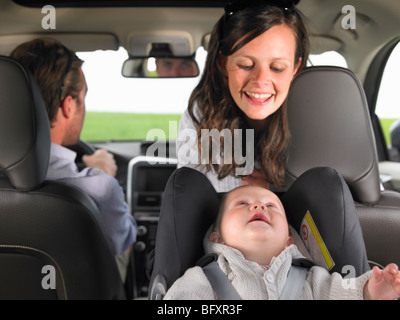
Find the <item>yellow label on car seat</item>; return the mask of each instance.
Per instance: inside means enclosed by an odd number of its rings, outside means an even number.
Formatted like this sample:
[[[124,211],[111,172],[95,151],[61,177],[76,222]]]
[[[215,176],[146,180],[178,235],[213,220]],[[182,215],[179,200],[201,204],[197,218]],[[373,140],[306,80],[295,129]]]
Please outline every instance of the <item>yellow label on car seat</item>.
[[[315,224],[309,211],[308,210],[303,220],[301,226],[301,236],[314,262],[318,265],[330,270],[335,264],[321,236]]]

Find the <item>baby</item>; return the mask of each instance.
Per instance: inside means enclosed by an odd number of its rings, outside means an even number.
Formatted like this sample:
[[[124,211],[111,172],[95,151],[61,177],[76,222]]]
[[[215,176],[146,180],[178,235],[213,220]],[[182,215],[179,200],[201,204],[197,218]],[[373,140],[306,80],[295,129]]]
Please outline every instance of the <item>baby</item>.
[[[256,186],[243,186],[233,190],[226,195],[222,203],[213,231],[205,242],[206,251],[218,254],[217,263],[234,287],[242,299],[279,299],[287,277],[293,259],[303,257],[289,235],[289,228],[283,206],[278,197],[272,192],[264,188]],[[300,299],[314,300],[341,299],[347,300],[360,299],[396,299],[400,297],[400,276],[397,265],[391,263],[382,270],[377,267],[355,279],[353,287],[344,286],[342,276],[337,273],[330,274],[326,269],[316,266],[312,267],[309,271],[301,293]],[[184,275],[175,282],[168,291],[164,299],[218,299],[201,267],[194,267],[187,270]]]

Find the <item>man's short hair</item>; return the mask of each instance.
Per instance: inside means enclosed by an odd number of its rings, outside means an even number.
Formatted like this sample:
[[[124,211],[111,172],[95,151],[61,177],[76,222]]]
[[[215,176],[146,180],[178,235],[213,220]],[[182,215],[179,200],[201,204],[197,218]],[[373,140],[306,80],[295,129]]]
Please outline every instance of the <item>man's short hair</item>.
[[[39,87],[46,107],[50,123],[54,122],[58,109],[66,96],[71,96],[75,99],[79,99],[79,94],[86,84],[80,72],[83,61],[77,57],[75,53],[67,48],[61,43],[55,39],[51,38],[39,38],[23,43],[13,50],[11,57],[21,63],[34,77]]]

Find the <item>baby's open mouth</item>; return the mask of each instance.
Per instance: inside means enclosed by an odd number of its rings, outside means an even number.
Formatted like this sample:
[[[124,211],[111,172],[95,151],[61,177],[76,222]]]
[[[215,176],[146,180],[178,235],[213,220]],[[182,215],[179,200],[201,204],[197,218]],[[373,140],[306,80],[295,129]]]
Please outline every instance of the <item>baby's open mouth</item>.
[[[258,221],[259,221],[267,223],[269,223],[268,219],[265,214],[260,213],[256,213],[250,218],[249,223],[251,222]]]

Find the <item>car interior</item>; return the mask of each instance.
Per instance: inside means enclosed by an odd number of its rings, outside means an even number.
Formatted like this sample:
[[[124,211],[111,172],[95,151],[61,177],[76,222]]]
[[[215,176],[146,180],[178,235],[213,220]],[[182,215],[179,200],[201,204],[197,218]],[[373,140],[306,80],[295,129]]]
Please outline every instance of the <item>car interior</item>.
[[[55,181],[44,181],[47,169],[50,146],[50,128],[48,118],[39,89],[34,80],[17,62],[7,57],[0,59],[0,73],[2,90],[1,99],[2,110],[1,121],[2,132],[0,166],[6,176],[0,177],[0,206],[2,230],[0,256],[2,268],[1,277],[2,288],[0,294],[0,299],[95,299],[120,299],[125,297],[125,291],[113,255],[105,238],[102,225],[95,217],[100,215],[97,206],[91,198],[76,187]],[[42,290],[43,266],[53,266],[56,277],[54,290]]]
[[[379,173],[378,158],[375,147],[373,131],[366,98],[361,83],[351,70],[337,67],[318,66],[309,68],[293,80],[288,100],[288,115],[290,131],[293,137],[289,149],[290,157],[286,165],[287,180],[286,184],[289,188],[302,173],[311,168],[323,165],[335,168],[343,176],[349,187],[356,203],[368,253],[368,257],[372,265],[387,265],[390,260],[398,261],[397,251],[395,247],[398,240],[400,221],[396,221],[399,217],[398,209],[400,202],[399,192],[392,190],[381,190]],[[384,246],[388,250],[381,250]],[[351,113],[346,111],[352,109]]]
[[[353,198],[345,180],[333,168],[320,166],[306,170],[300,175],[286,192],[281,197],[289,223],[294,228],[293,237],[294,241],[306,258],[300,260],[298,266],[309,268],[314,263],[328,269],[330,273],[337,272],[341,273],[343,268],[350,265],[354,268],[354,275],[359,276],[370,269],[370,265],[365,248],[363,234]],[[181,167],[173,172],[166,186],[159,222],[155,250],[154,265],[151,271],[149,300],[161,300],[174,282],[190,267],[199,266],[205,270],[215,259],[213,255],[206,252],[203,246],[204,237],[211,232],[210,227],[218,214],[221,196],[203,174],[193,168]],[[329,254],[328,264],[326,259],[320,259],[319,255],[322,251],[318,246],[310,243],[302,244],[305,237],[301,238],[295,234],[300,233],[303,225],[302,221],[306,212],[312,212],[314,221],[323,239]],[[220,298],[224,297],[235,300],[241,298],[230,295],[236,290],[220,281],[211,281],[218,276],[213,272],[209,279]],[[192,208],[188,214],[187,207]]]
[[[177,167],[175,145],[177,120],[187,107],[188,97],[201,76],[211,30],[223,13],[228,0],[160,0],[156,1],[124,0],[48,0],[1,0],[0,5],[0,222],[2,230],[0,238],[0,299],[147,299],[151,296],[150,287],[160,215],[165,201],[166,188]],[[400,238],[400,148],[396,141],[396,126],[399,119],[395,85],[400,79],[394,63],[400,68],[400,7],[396,0],[302,0],[296,5],[305,17],[310,32],[311,54],[307,68],[294,78],[288,100],[288,120],[292,139],[286,169],[286,189],[278,190],[283,195],[304,172],[315,167],[330,166],[342,175],[354,198],[370,265],[383,266],[391,262],[400,264],[400,254],[397,248]],[[94,75],[87,72],[89,94],[106,100],[105,95],[109,93],[117,114],[117,97],[130,103],[131,110],[122,110],[123,117],[133,114],[143,126],[148,122],[148,129],[142,129],[141,135],[103,138],[102,134],[109,129],[100,127],[90,138],[85,126],[98,111],[94,100],[86,100],[87,115],[79,143],[68,147],[76,152],[78,169],[84,167],[80,157],[101,148],[112,153],[119,169],[116,177],[124,192],[126,201],[137,223],[137,239],[130,254],[129,270],[125,284],[121,282],[106,242],[101,235],[101,227],[93,217],[97,209],[89,197],[78,190],[53,182],[43,182],[49,150],[41,147],[49,141],[48,124],[36,110],[41,107],[35,98],[38,93],[33,80],[22,70],[17,70],[8,56],[19,44],[38,37],[53,37],[80,55],[92,54],[103,55],[96,62]],[[64,288],[53,292],[25,291],[24,283],[40,282],[44,275],[38,268],[49,260],[56,261]],[[159,63],[171,68],[182,60],[188,73],[177,75],[157,73]],[[219,202],[213,193],[200,185],[193,191],[210,197],[193,199],[200,206]],[[126,86],[108,79],[108,65],[126,82]],[[104,53],[121,53],[123,57],[116,67],[113,58],[106,60]],[[62,236],[75,238],[76,243],[65,248]],[[69,235],[62,231],[81,224],[83,229]],[[96,90],[92,78],[102,79],[103,90]],[[12,291],[3,288],[12,286],[14,279],[26,273]],[[52,202],[58,209],[44,209],[43,202]],[[83,271],[78,270],[79,261],[87,261]],[[53,211],[60,212],[60,217],[47,216]],[[84,276],[88,270],[97,270],[88,277]],[[120,127],[107,117],[110,126]],[[162,123],[153,119],[163,114]],[[170,131],[166,134],[160,129],[162,125]],[[144,95],[140,103],[132,99]],[[167,103],[177,108],[167,110]],[[194,232],[204,232],[203,225]],[[77,280],[77,273],[87,280]],[[58,227],[51,232],[53,221]],[[11,164],[21,163],[16,170]],[[159,105],[162,111],[155,110],[154,105]],[[15,108],[10,112],[10,100]],[[135,111],[138,104],[142,111]],[[394,78],[388,76],[393,70]]]

